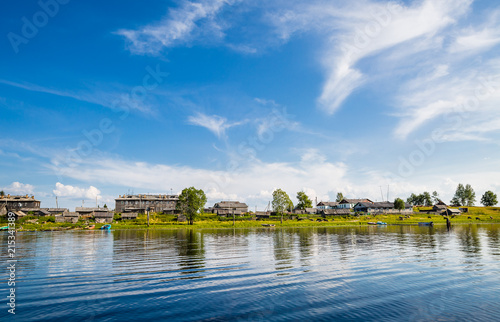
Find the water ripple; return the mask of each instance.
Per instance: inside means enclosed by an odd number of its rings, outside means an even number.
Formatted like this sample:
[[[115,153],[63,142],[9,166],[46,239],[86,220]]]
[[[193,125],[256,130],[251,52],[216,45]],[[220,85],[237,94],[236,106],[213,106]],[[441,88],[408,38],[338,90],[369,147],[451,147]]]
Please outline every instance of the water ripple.
[[[148,231],[18,233],[19,259],[17,289],[18,319],[24,321],[88,320],[113,321],[140,319],[179,321],[206,321],[246,320],[269,321],[309,320],[326,321],[334,320],[397,321],[404,320],[475,321],[498,320],[500,291],[500,256],[498,240],[500,225],[456,226],[451,233],[439,228],[427,229],[416,227],[387,227],[383,229],[360,227],[286,229]],[[8,292],[5,284],[0,286],[0,292]],[[0,319],[7,316],[5,310],[0,312]],[[6,236],[2,235],[2,243],[6,246]],[[6,261],[5,250],[0,257]]]

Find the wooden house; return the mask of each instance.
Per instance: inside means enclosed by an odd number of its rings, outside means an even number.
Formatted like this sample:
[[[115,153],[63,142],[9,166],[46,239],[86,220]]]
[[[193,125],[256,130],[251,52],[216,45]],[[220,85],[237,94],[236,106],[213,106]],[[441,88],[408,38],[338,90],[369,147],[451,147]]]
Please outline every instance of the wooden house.
[[[220,202],[215,204],[213,208],[212,209],[213,213],[214,213],[220,216],[230,216],[234,215],[241,216],[248,212],[248,206],[244,203],[242,203],[238,201],[222,201]]]

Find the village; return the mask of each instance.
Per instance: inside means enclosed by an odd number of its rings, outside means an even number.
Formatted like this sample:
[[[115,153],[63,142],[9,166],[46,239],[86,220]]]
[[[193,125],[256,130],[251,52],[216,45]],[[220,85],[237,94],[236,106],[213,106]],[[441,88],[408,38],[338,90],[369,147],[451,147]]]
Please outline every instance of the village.
[[[56,223],[76,223],[82,220],[103,224],[113,223],[118,217],[120,221],[135,220],[142,214],[154,213],[159,214],[174,215],[176,220],[180,222],[185,221],[185,217],[178,208],[179,195],[157,194],[153,195],[149,194],[120,195],[115,200],[115,209],[111,209],[106,206],[102,207],[76,207],[73,212],[66,208],[41,208],[41,202],[32,195],[0,195],[0,216],[4,216],[9,212],[13,212],[18,219],[28,216],[40,217],[53,216]],[[405,202],[403,209],[396,209],[395,203],[387,201],[381,202],[375,202],[367,198],[361,199],[349,199],[343,198],[340,202],[325,201],[315,202],[315,207],[289,209],[283,212],[288,218],[295,219],[309,215],[316,218],[331,219],[356,215],[397,214],[407,216],[412,215],[416,210],[413,205]],[[246,203],[235,201],[220,201],[210,207],[202,209],[204,214],[213,214],[221,219],[248,216],[256,220],[267,220],[278,214],[269,206],[263,211],[251,211]],[[448,206],[440,200],[430,208],[418,209],[419,212],[446,216],[455,216],[468,211],[466,207],[456,209]]]

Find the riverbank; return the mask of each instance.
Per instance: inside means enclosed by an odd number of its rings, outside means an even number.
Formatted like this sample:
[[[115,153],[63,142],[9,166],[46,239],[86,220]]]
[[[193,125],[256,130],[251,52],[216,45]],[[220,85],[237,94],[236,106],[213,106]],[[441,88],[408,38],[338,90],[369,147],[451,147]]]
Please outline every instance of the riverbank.
[[[303,215],[293,219],[284,217],[283,223],[278,217],[265,220],[257,220],[251,217],[236,217],[234,223],[232,218],[220,218],[212,214],[202,214],[192,226],[185,222],[177,222],[174,215],[151,214],[149,229],[175,229],[198,228],[254,228],[267,226],[282,227],[324,227],[347,226],[367,226],[374,222],[383,222],[389,225],[416,225],[423,222],[431,222],[435,225],[446,225],[446,219],[442,216],[416,212],[408,217],[399,214],[385,215],[333,216],[326,218],[315,215]],[[85,221],[81,221],[77,223],[53,223],[53,217],[43,217],[37,218],[27,217],[19,220],[16,225],[17,231],[49,231],[72,230],[85,230],[90,225],[95,225],[94,229],[98,229],[104,225]],[[452,224],[483,223],[500,223],[500,207],[479,207],[471,208],[468,213],[456,216],[450,219]],[[113,230],[130,229],[144,229],[148,228],[146,215],[140,215],[136,220],[122,220],[118,217],[113,221],[112,226]]]

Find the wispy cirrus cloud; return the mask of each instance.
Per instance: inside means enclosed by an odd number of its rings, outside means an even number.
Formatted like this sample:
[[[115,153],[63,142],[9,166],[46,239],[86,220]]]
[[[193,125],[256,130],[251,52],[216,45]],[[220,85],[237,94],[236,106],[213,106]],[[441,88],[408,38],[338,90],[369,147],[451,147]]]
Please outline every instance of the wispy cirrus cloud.
[[[209,0],[207,1],[185,1],[181,3],[179,7],[170,9],[166,18],[157,23],[150,24],[137,30],[124,29],[117,31],[117,34],[125,37],[129,43],[128,47],[131,52],[139,54],[156,54],[164,49],[178,45],[185,44],[200,34],[204,34],[211,39],[219,39],[224,37],[224,26],[216,19],[216,15],[225,7],[234,4],[240,0]]]
[[[397,46],[405,43],[410,47],[412,41],[428,38],[436,37],[439,31],[452,24],[469,9],[472,0],[446,1],[435,1],[427,0],[406,6],[398,3],[387,2],[364,1],[348,3],[341,1],[334,2],[316,1],[300,6],[292,13],[287,9],[275,16],[275,26],[281,30],[282,37],[291,37],[292,34],[309,29],[323,36],[325,40],[322,62],[326,79],[317,103],[329,114],[333,114],[355,90],[368,81],[373,75],[365,74],[358,65],[362,60],[385,51],[392,50]],[[399,55],[399,60],[407,57]],[[392,67],[388,65],[386,69]]]
[[[100,89],[91,89],[75,91],[73,90],[61,90],[30,83],[26,82],[16,82],[0,79],[0,84],[2,84],[23,89],[28,91],[49,94],[62,97],[71,98],[83,102],[94,104],[113,109],[119,109],[134,110],[146,114],[153,114],[154,112],[152,107],[143,100],[135,100],[130,97],[131,89],[127,91],[126,89],[110,89],[107,91]]]
[[[219,138],[226,138],[226,130],[232,127],[240,125],[246,123],[246,121],[236,122],[230,122],[225,118],[220,116],[214,115],[208,115],[201,113],[197,113],[196,115],[188,117],[188,123],[194,125],[203,127],[207,129],[214,134]]]
[[[466,20],[473,13],[472,0],[429,0],[402,2],[365,0],[359,1],[339,1],[314,0],[306,2],[295,0],[270,2],[266,1],[251,2],[214,0],[202,3],[183,1],[176,9],[171,9],[165,19],[136,30],[122,30],[121,34],[130,41],[131,49],[137,53],[159,53],[162,49],[185,44],[192,41],[203,42],[203,27],[210,26],[218,31],[208,38],[219,40],[220,44],[244,54],[258,53],[266,47],[282,44],[299,35],[315,35],[315,58],[322,69],[324,79],[316,102],[318,107],[330,115],[335,113],[356,90],[382,79],[395,87],[385,100],[397,107],[394,115],[400,119],[394,134],[404,139],[427,122],[448,114],[465,99],[464,90],[475,84],[470,79],[475,70],[486,70],[486,77],[496,77],[495,73],[488,70],[492,52],[500,43],[499,10],[492,10],[482,20]],[[212,124],[212,132],[219,136],[223,133],[225,122],[219,118],[204,124]],[[468,62],[473,55],[487,54],[479,67]],[[251,25],[239,26],[237,21],[249,21],[237,17],[253,17]],[[230,6],[239,10],[228,11]]]

